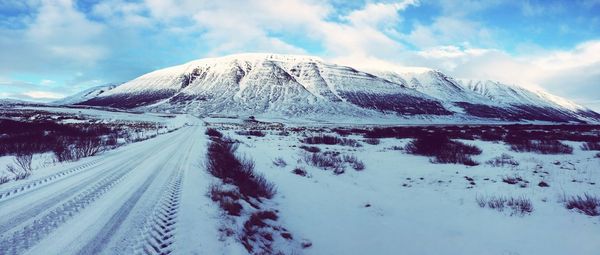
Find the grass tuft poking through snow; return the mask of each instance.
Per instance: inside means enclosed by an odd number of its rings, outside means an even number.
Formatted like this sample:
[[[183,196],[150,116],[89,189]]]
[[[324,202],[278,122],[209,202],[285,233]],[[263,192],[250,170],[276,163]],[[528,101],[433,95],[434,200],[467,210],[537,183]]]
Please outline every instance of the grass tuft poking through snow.
[[[528,198],[524,197],[516,197],[518,198],[499,196],[491,196],[487,197],[483,196],[477,196],[476,201],[479,206],[483,208],[487,207],[498,211],[502,212],[506,209],[510,210],[510,216],[517,215],[522,216],[526,214],[530,214],[533,210],[532,202]]]
[[[303,160],[308,164],[320,168],[324,170],[333,170],[334,174],[338,175],[344,173],[346,168],[346,164],[350,165],[354,169],[357,171],[361,171],[365,169],[365,164],[354,155],[344,155],[340,156],[340,153],[336,151],[327,151],[322,153],[303,153]]]
[[[287,166],[287,162],[282,158],[280,157],[278,157],[273,160],[273,164],[278,167],[283,167]]]
[[[305,177],[307,177],[308,173],[307,172],[304,168],[298,167],[297,167],[291,172],[293,173],[300,176]]]
[[[482,153],[481,149],[475,146],[462,143],[457,141],[453,141],[443,135],[434,134],[415,139],[405,146],[405,151],[410,154],[434,157],[432,161],[434,163],[452,163],[463,164],[469,166],[474,166],[479,164],[470,158],[471,155],[478,155]]]
[[[16,181],[26,179],[31,175],[31,171],[20,169],[11,164],[8,164],[6,168],[8,169],[6,170],[14,175],[14,178],[12,178]]]
[[[600,142],[585,142],[581,147],[582,150],[589,151],[600,151]]]
[[[345,155],[342,157],[344,161],[345,162],[349,163],[352,167],[354,169],[357,171],[361,171],[365,169],[365,164],[355,156],[353,155]]]
[[[326,152],[324,153],[304,153],[303,157],[305,162],[310,165],[320,168],[324,170],[332,170],[336,174],[341,174],[345,172],[345,168],[342,160],[339,156],[339,153]]]
[[[380,139],[376,138],[367,138],[363,140],[366,143],[372,145],[376,145],[380,144]]]
[[[569,198],[565,201],[565,207],[570,210],[571,209],[577,209],[577,211],[590,216],[600,216],[600,197],[595,196],[586,193],[582,196],[576,195],[578,196],[573,196]]]
[[[263,132],[259,130],[249,130],[247,131],[237,131],[236,134],[246,136],[264,137],[267,135]]]
[[[0,176],[0,185],[1,185],[5,183],[9,182],[9,178],[6,176]]]
[[[317,153],[321,151],[321,149],[317,147],[313,146],[310,146],[302,145],[298,147],[308,152],[315,153]]]
[[[236,216],[240,216],[243,207],[238,201],[241,195],[235,190],[228,190],[220,185],[214,184],[210,186],[209,195],[214,202],[218,202],[219,206],[229,215]]]
[[[557,140],[527,140],[519,139],[517,140],[507,139],[507,143],[511,146],[511,150],[518,152],[532,152],[540,154],[572,154],[573,150],[571,146],[564,144]]]
[[[518,166],[519,162],[514,159],[511,155],[504,153],[499,156],[489,160],[485,162],[487,164],[494,167],[517,166]]]
[[[320,136],[315,136],[307,137],[301,140],[303,143],[312,144],[338,145],[354,147],[361,147],[361,144],[357,141],[353,139],[345,138],[340,138],[336,136],[326,135],[318,135]]]

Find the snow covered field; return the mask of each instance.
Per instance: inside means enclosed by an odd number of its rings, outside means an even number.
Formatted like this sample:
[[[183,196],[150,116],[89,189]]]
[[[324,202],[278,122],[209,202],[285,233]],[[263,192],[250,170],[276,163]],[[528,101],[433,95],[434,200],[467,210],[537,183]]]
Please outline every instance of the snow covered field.
[[[239,151],[256,160],[256,169],[277,185],[278,195],[273,199],[278,205],[282,222],[294,234],[311,239],[313,245],[305,254],[597,254],[600,249],[600,219],[565,209],[564,198],[574,195],[592,194],[596,196],[600,195],[600,159],[595,157],[596,152],[579,150],[579,142],[566,142],[575,148],[573,155],[544,155],[512,152],[504,143],[476,141],[462,141],[479,146],[484,153],[473,158],[482,164],[472,167],[454,164],[432,164],[427,157],[411,155],[391,148],[403,147],[410,139],[381,139],[377,146],[362,142],[361,148],[336,145],[315,145],[323,151],[337,151],[344,155],[353,155],[364,162],[365,169],[357,172],[347,165],[344,173],[337,175],[331,170],[324,170],[305,163],[299,140],[308,134],[290,132],[286,135],[279,135],[277,131],[266,131],[266,137],[236,135],[235,129],[224,133],[242,142]],[[478,206],[477,198],[493,196],[528,198],[533,206],[533,212],[522,215],[512,215],[510,208],[502,212]],[[511,155],[518,164],[498,167],[483,163],[504,153]],[[504,177],[521,177],[523,181],[513,184],[503,182]],[[296,168],[305,169],[307,177],[291,172]],[[287,166],[276,166],[273,162],[279,158],[286,162]],[[550,187],[537,186],[542,181]],[[361,142],[362,137],[349,136]]]
[[[41,165],[28,179],[0,184],[0,254],[249,254],[241,241],[248,212],[258,208],[277,211],[276,225],[290,232],[293,240],[289,242],[277,236],[273,240],[274,253],[280,251],[285,254],[597,254],[600,249],[600,218],[565,208],[565,199],[584,194],[600,196],[600,159],[596,155],[599,151],[583,151],[580,142],[562,141],[575,149],[572,154],[548,155],[512,151],[505,143],[476,140],[461,140],[464,144],[477,145],[483,152],[472,157],[480,165],[433,164],[428,157],[407,154],[404,148],[412,139],[382,138],[375,142],[354,134],[344,138],[358,142],[352,146],[302,143],[306,136],[327,134],[337,136],[329,127],[307,130],[295,125],[284,133],[280,124],[273,124],[261,132],[249,133],[243,121],[228,120],[221,124],[219,119],[198,119],[187,114],[165,119],[156,114],[109,113],[100,112],[96,114],[110,120],[161,121],[167,125],[184,127],[147,140],[122,146],[75,162]],[[276,194],[270,199],[264,199],[253,208],[245,204],[240,217],[228,215],[208,195],[212,185],[220,181],[208,173],[205,166],[209,138],[205,133],[207,126],[216,128],[239,143],[238,155],[255,162],[255,170],[276,186]],[[343,170],[325,170],[307,163],[308,152],[301,145],[316,147],[323,153],[328,152],[364,163],[364,169],[343,161]],[[502,211],[480,206],[477,201],[494,198],[522,198],[531,202],[532,211],[514,211],[507,207]],[[487,163],[503,154],[511,156],[505,165]],[[81,114],[75,109],[53,109],[57,111]]]

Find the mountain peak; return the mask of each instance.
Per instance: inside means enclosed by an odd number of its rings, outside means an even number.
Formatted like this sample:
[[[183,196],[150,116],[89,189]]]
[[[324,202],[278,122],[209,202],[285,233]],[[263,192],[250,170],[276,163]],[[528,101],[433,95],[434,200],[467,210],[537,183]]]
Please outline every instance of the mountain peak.
[[[242,61],[253,62],[269,60],[275,61],[288,62],[295,62],[299,61],[310,62],[324,62],[320,57],[305,55],[279,54],[269,53],[238,53],[224,56],[204,58],[196,60],[191,61],[186,64],[221,63],[231,61]]]
[[[410,118],[471,120],[478,121],[546,121],[559,122],[580,121],[598,117],[597,115],[579,115],[582,108],[565,103],[557,97],[491,81],[458,81],[440,71],[428,68],[402,67],[385,67],[375,71],[364,72],[352,67],[325,62],[320,57],[263,53],[245,53],[192,61],[185,64],[154,71],[80,103],[90,105],[108,106],[143,110],[185,112],[200,114],[262,115],[272,117],[356,121],[367,119],[403,119]]]

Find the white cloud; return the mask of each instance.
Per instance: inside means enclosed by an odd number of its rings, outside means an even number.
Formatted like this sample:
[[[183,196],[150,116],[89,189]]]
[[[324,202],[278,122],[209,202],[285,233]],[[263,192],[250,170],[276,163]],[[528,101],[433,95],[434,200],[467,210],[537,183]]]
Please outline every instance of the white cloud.
[[[417,24],[413,30],[403,38],[408,42],[421,48],[426,48],[447,45],[469,45],[475,43],[478,45],[485,45],[492,46],[494,42],[491,30],[482,26],[481,24],[461,18],[452,16],[441,16],[436,18],[432,24],[428,25]]]
[[[22,94],[32,99],[39,100],[46,100],[59,99],[64,97],[64,95],[52,92],[42,91],[27,91]]]
[[[40,81],[40,85],[44,86],[51,85],[56,83],[55,81],[47,79],[42,80]]]
[[[89,20],[75,8],[74,3],[70,0],[44,0],[37,3],[32,3],[28,5],[35,14],[24,18],[24,28],[0,28],[0,48],[4,51],[0,60],[0,74],[6,74],[14,72],[27,72],[39,74],[57,72],[67,72],[82,68],[93,68],[96,63],[107,55],[108,49],[102,44],[106,29],[104,25]]]
[[[573,50],[567,51],[560,51],[550,52],[541,57],[540,57],[535,60],[535,64],[544,67],[548,70],[562,70],[583,67],[596,64],[600,61],[600,41],[590,41],[577,45]]]
[[[104,31],[103,25],[90,21],[81,13],[74,8],[74,3],[70,0],[45,0],[39,9],[38,14],[35,20],[29,27],[25,35],[28,40],[39,42],[36,46],[40,49],[44,49],[47,54],[51,54],[61,58],[79,61],[86,64],[92,63],[103,57],[105,50],[102,46],[96,43]]]
[[[524,54],[517,56],[512,55],[504,51],[496,49],[464,48],[452,46],[437,47],[406,55],[408,62],[419,65],[439,69],[458,78],[498,80],[505,83],[514,84],[537,89],[543,89],[555,94],[569,97],[583,104],[597,101],[600,77],[600,41],[589,41],[578,45],[571,50],[555,51],[538,51],[528,55]]]
[[[284,53],[306,53],[303,49],[272,35],[279,33],[300,34],[308,32],[311,27],[325,17],[329,11],[329,6],[324,4],[295,0],[283,1],[266,0],[262,1],[244,1],[238,2],[220,1],[205,5],[204,8],[194,13],[193,18],[199,29],[203,30],[202,40],[207,40],[208,44],[215,45],[208,55],[219,55],[242,51],[266,51]]]
[[[353,11],[344,18],[349,21],[356,26],[360,26],[364,25],[373,27],[377,27],[382,24],[387,25],[392,25],[400,21],[400,17],[398,14],[399,11],[403,10],[412,5],[418,5],[419,1],[417,0],[404,0],[404,1],[389,3],[369,3],[362,9],[357,10]]]

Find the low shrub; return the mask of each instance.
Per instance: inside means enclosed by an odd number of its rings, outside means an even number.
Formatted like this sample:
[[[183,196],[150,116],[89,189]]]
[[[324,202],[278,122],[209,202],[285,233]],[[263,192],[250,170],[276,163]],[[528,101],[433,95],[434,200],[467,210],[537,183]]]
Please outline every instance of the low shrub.
[[[211,137],[221,138],[223,135],[222,133],[217,130],[213,128],[208,128],[205,133],[207,135]]]
[[[271,245],[273,240],[273,236],[269,231],[265,231],[265,229],[268,225],[266,221],[268,220],[275,221],[279,218],[275,211],[257,211],[252,214],[244,224],[243,231],[240,237],[241,242],[248,252],[252,254],[268,254],[272,253],[272,249]],[[257,243],[262,244],[260,249],[267,253],[255,253],[254,251],[255,247],[252,243]]]
[[[481,196],[477,196],[476,201],[479,206],[483,208],[487,207],[498,211],[502,212],[506,209],[510,209],[510,216],[517,215],[522,216],[526,214],[530,214],[533,210],[533,206],[531,201],[525,197],[519,197],[515,198],[511,197],[509,198],[501,196],[493,196],[487,197]]]
[[[245,131],[237,131],[236,134],[244,136],[248,136],[263,137],[267,135],[263,132],[259,130],[249,130]]]
[[[573,196],[569,198],[565,201],[565,207],[570,210],[575,209],[580,212],[587,215],[592,216],[600,216],[600,198],[586,193],[582,196]]]
[[[355,156],[353,155],[345,155],[341,158],[343,158],[343,161],[349,163],[352,167],[354,169],[357,171],[360,171],[365,169],[365,167],[364,163]]]
[[[15,173],[14,179],[15,181],[20,180],[27,179],[31,174],[31,172],[20,172],[16,174]]]
[[[319,135],[321,136],[317,136],[307,137],[301,140],[303,143],[310,144],[319,144],[334,145],[338,145],[354,147],[359,147],[361,146],[359,142],[353,139],[345,138],[340,138],[336,136],[324,135]]]
[[[445,136],[439,135],[430,135],[418,138],[412,141],[405,146],[405,151],[410,154],[434,157],[433,163],[456,163],[471,166],[479,164],[470,158],[471,155],[478,155],[482,152],[478,147],[451,140]]]
[[[585,142],[581,147],[582,150],[591,151],[600,151],[600,142]]]
[[[0,136],[0,156],[11,155],[17,156],[51,152],[55,154],[58,162],[76,160],[82,157],[91,156],[105,150],[115,148],[119,145],[117,141],[121,139],[130,142],[154,136],[164,127],[156,124],[143,122],[135,123],[60,123],[61,117],[57,119],[48,112],[34,113],[35,118],[30,117],[21,121],[7,120],[0,120],[0,134],[7,134]]]
[[[573,150],[571,146],[564,144],[557,140],[523,140],[511,141],[507,141],[510,145],[510,149],[517,152],[532,152],[540,154],[572,154]]]
[[[334,153],[330,153],[326,152],[327,153],[304,153],[304,161],[308,164],[326,170],[333,170],[335,174],[340,174],[344,172],[344,168],[342,159],[340,158],[338,154]]]
[[[273,163],[274,165],[279,167],[283,167],[287,166],[287,162],[282,158],[280,157],[273,159]]]
[[[237,191],[225,190],[220,186],[214,184],[210,186],[209,193],[211,200],[218,202],[219,206],[229,215],[236,216],[240,216],[243,208],[241,204],[238,201],[241,195]]]
[[[297,167],[291,172],[293,173],[300,176],[306,177],[307,175],[307,171],[305,169],[298,167]]]
[[[275,193],[275,185],[269,182],[261,175],[254,171],[254,162],[245,158],[240,158],[235,155],[238,145],[227,138],[213,140],[209,145],[207,154],[206,167],[209,173],[216,177],[221,179],[226,183],[235,185],[243,195],[257,198],[262,197],[270,199]]]
[[[298,147],[308,152],[315,153],[317,153],[321,151],[321,149],[317,147],[313,146],[310,146],[302,145]]]
[[[495,167],[513,166],[517,166],[520,164],[511,155],[504,153],[499,156],[485,162],[489,165]]]
[[[8,176],[0,176],[0,185],[4,184],[5,183],[9,182],[9,180],[10,180]]]
[[[504,138],[502,132],[498,132],[496,129],[492,129],[490,130],[481,130],[483,131],[480,136],[480,139],[483,141],[500,141]]]
[[[380,144],[380,139],[376,138],[367,138],[363,140],[365,143],[373,145],[377,145]]]
[[[13,174],[14,177],[13,178],[15,181],[20,180],[26,179],[27,178],[31,175],[31,171],[23,169],[23,168],[18,169],[18,168],[11,164],[10,164],[6,166],[7,171]]]
[[[222,185],[212,184],[209,189],[209,194],[210,198],[214,201],[219,201],[226,197],[233,198],[231,199],[237,200],[241,198],[241,195],[235,190],[228,190],[223,188]]]
[[[31,172],[32,170],[32,163],[33,155],[31,154],[18,154],[14,159],[14,163],[24,172]]]
[[[516,176],[517,175],[513,176],[506,176],[502,178],[502,181],[505,183],[510,184],[512,185],[517,184],[523,181],[524,181],[520,176]]]

